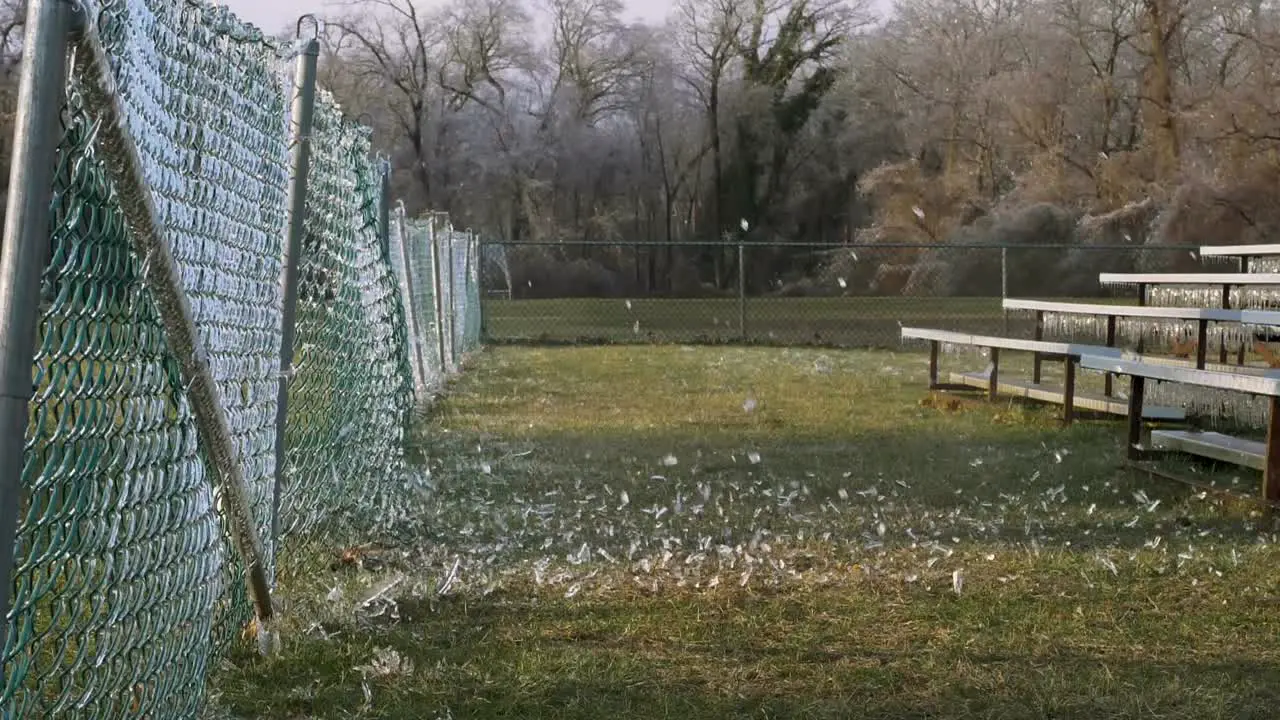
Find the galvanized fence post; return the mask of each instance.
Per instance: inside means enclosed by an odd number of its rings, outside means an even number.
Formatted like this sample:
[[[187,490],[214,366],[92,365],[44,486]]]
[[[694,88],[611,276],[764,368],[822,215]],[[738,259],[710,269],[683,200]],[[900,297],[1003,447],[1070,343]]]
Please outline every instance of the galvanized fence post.
[[[457,297],[456,274],[454,248],[454,232],[451,226],[446,239],[446,260],[449,303],[448,314],[448,325],[449,329],[448,344],[449,367],[451,372],[456,368],[457,352],[456,346],[457,342],[456,331]]]
[[[435,314],[436,340],[441,376],[447,374],[448,370],[446,354],[443,301],[443,289],[439,247],[435,230],[435,216],[429,216],[428,222],[429,244],[433,274],[432,282],[433,304]]]
[[[403,297],[406,325],[406,333],[410,335],[408,339],[413,374],[415,401],[425,403],[427,386],[425,358],[421,347],[422,339],[419,318],[419,309],[415,305],[414,274],[403,205],[397,210],[397,235],[403,268]]]
[[[479,341],[482,346],[489,337],[489,313],[486,313],[485,308],[489,303],[488,295],[485,291],[485,273],[489,271],[484,260],[484,242],[476,238],[476,303],[479,307],[480,319],[480,336]]]
[[[13,584],[12,577],[30,400],[33,395],[33,366],[37,332],[41,276],[50,242],[51,204],[60,130],[59,117],[65,100],[68,50],[74,5],[67,0],[28,0],[24,46],[13,134],[13,147],[3,244],[0,248],[0,648],[6,645]]]
[[[1008,297],[1008,268],[1007,247],[1001,247],[1001,310],[1004,334],[1009,334],[1009,319],[1008,312],[1004,307],[1004,302]]]
[[[273,556],[280,536],[280,508],[284,485],[287,481],[287,450],[286,435],[288,416],[288,389],[293,369],[299,277],[299,265],[306,220],[306,208],[318,59],[320,47],[318,39],[312,38],[297,59],[292,107],[291,168],[288,217],[280,283],[283,302],[282,313],[282,331],[279,358],[275,450],[275,473],[272,498],[271,537]]]
[[[384,261],[389,263],[390,259],[389,236],[390,232],[390,167],[389,163],[384,162],[380,180],[379,221],[379,238],[382,257]]]
[[[298,266],[302,253],[302,236],[306,233],[307,211],[307,180],[311,173],[311,128],[315,113],[316,85],[316,66],[320,59],[320,41],[312,37],[298,57],[293,82],[293,96],[292,156],[289,171],[289,217],[284,242],[284,260],[280,269],[280,295],[284,302],[280,325],[280,380],[276,387],[275,424],[275,482],[271,492],[271,550],[275,551],[275,545],[280,537],[280,501],[287,481],[288,448],[285,436],[289,419],[289,381],[293,376],[293,342],[297,340],[298,290]]]
[[[741,240],[738,244],[738,298],[739,332],[741,340],[744,342],[748,340],[747,329],[746,285],[745,245]]]

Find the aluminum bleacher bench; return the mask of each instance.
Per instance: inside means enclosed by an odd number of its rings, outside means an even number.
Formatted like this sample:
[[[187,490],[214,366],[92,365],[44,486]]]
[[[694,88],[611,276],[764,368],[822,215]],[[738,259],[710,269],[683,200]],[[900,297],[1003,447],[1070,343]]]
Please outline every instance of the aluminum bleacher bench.
[[[1063,421],[1068,424],[1073,421],[1076,408],[1124,416],[1129,411],[1126,402],[1115,398],[1079,394],[1076,390],[1076,364],[1083,355],[1121,359],[1124,355],[1124,350],[1099,346],[979,335],[934,329],[902,327],[901,339],[922,340],[930,342],[929,379],[930,389],[984,389],[992,399],[1002,394],[1063,405]],[[1046,385],[1037,379],[1033,383],[1000,378],[1000,354],[1001,350],[1034,353],[1041,359],[1060,360],[1064,362],[1064,382],[1061,388]],[[939,383],[939,351],[942,344],[974,347],[989,350],[990,366],[986,373],[952,373],[948,384]],[[1174,421],[1185,420],[1185,411],[1175,408],[1150,407],[1143,410],[1148,419]]]
[[[1131,459],[1141,460],[1154,451],[1178,451],[1258,469],[1263,473],[1261,495],[1268,502],[1280,502],[1280,413],[1280,371],[1273,371],[1261,376],[1187,368],[1179,368],[1104,355],[1085,354],[1079,360],[1082,368],[1129,376],[1131,380],[1128,402],[1127,453]],[[1219,433],[1182,430],[1152,430],[1149,447],[1142,444],[1142,422],[1145,388],[1147,380],[1177,383],[1205,388],[1263,396],[1269,398],[1265,442],[1258,442]]]
[[[1035,339],[1042,338],[1044,330],[1044,317],[1047,313],[1083,315],[1105,318],[1105,345],[1113,348],[1116,344],[1117,319],[1124,318],[1177,321],[1197,324],[1195,367],[1202,369],[1211,368],[1207,361],[1207,348],[1210,323],[1252,326],[1280,327],[1280,311],[1182,307],[1163,307],[1045,301],[1037,300],[1005,299],[1003,306],[1005,310],[1034,312],[1035,318]],[[1235,368],[1226,365],[1226,350],[1224,342],[1218,360],[1218,371],[1257,372],[1258,368],[1244,367],[1243,344]],[[1186,364],[1174,358],[1160,360],[1172,365]],[[1038,381],[1040,365],[1037,361],[1033,379]],[[1106,395],[1111,395],[1109,374]]]

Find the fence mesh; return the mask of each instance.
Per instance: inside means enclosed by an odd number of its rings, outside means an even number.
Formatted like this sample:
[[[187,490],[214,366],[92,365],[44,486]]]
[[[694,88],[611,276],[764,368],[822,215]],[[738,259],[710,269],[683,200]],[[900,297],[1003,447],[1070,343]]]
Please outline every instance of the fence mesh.
[[[1098,285],[1099,272],[1233,272],[1228,263],[1204,258],[1184,247],[1075,245],[1039,246],[746,245],[741,254],[744,272],[740,272],[737,245],[663,245],[487,243],[481,251],[485,338],[494,342],[743,342],[784,345],[804,344],[845,347],[899,347],[900,326],[907,325],[990,334],[1028,335],[1034,326],[1025,316],[1003,312],[1002,297],[1132,302],[1137,293]]]
[[[424,377],[425,393],[437,392],[445,377],[458,369],[459,360],[479,346],[481,338],[482,311],[480,301],[479,241],[474,234],[455,231],[446,221],[437,216],[416,220],[408,219],[401,211],[396,216],[400,227],[407,271],[396,269],[413,280],[407,313],[417,327],[417,355],[409,355],[420,369],[414,371]]]
[[[228,537],[179,373],[143,274],[147,259],[134,256],[117,192],[104,169],[115,160],[95,139],[104,108],[91,106],[80,77],[68,79],[51,208],[50,252],[42,280],[42,299],[24,458],[0,706],[2,717],[185,718],[197,715],[209,667],[251,617],[242,562]],[[87,7],[112,65],[110,71],[163,231],[172,251],[211,372],[219,388],[262,536],[272,561],[282,538],[270,535],[282,318],[280,288],[290,145],[291,48],[277,46],[227,12],[185,0],[103,0]],[[378,220],[381,167],[370,156],[370,133],[346,119],[330,96],[317,102],[288,419],[281,537],[356,523],[392,527],[413,510],[409,499],[424,486],[402,451],[413,398],[413,372],[441,379],[478,338],[478,280],[469,264],[444,274],[439,287],[410,278],[398,284]],[[410,306],[427,305],[438,292],[448,293],[447,326],[463,329],[446,362],[431,358],[415,369],[413,348],[430,348],[431,336],[408,322]],[[468,236],[460,243],[466,259],[475,243]]]

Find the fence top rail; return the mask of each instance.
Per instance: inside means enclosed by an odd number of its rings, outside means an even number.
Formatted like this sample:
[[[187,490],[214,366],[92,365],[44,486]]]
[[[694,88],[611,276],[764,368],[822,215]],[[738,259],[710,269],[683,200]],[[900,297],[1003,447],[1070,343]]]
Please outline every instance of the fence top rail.
[[[1169,307],[1080,303],[1013,299],[1007,299],[1002,303],[1006,310],[1037,311],[1070,314],[1119,317],[1156,318],[1179,320],[1205,320],[1222,323],[1236,323],[1252,325],[1280,326],[1280,311],[1242,310],[1214,308]]]
[[[1100,273],[1099,282],[1103,285],[1130,284],[1206,285],[1225,285],[1229,286],[1246,285],[1280,285],[1280,273],[1240,273]]]
[[[1202,257],[1247,257],[1276,256],[1280,255],[1280,244],[1258,244],[1250,245],[1201,246],[1199,253]]]
[[[1244,374],[1153,364],[1134,359],[1109,357],[1092,354],[1087,354],[1080,357],[1080,367],[1087,369],[1103,371],[1121,375],[1138,376],[1149,379],[1265,396],[1280,397],[1280,372],[1270,371],[1260,374]]]
[[[1122,349],[1083,344],[1042,341],[994,336],[977,335],[959,332],[924,328],[902,327],[901,332],[902,339],[926,340],[952,344],[1030,352],[1045,354],[1077,357],[1086,354],[1116,358],[1122,358],[1126,352]]]

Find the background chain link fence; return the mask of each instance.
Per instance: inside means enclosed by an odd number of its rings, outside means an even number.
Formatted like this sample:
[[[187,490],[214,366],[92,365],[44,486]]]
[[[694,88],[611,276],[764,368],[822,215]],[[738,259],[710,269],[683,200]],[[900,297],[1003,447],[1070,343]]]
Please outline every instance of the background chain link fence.
[[[1236,272],[1234,262],[1200,257],[1194,248],[1162,246],[1042,245],[994,246],[972,245],[749,245],[632,245],[587,243],[507,244],[486,242],[482,248],[482,300],[486,342],[630,343],[659,342],[746,342],[763,344],[898,348],[901,325],[994,334],[1030,335],[1034,322],[1024,314],[1008,314],[1002,310],[1002,298],[1085,299],[1095,302],[1134,302],[1136,292],[1099,286],[1099,272]]]
[[[436,388],[479,340],[479,280],[475,239],[440,220],[396,220],[409,230],[391,245],[428,273],[403,276],[381,239],[395,229],[380,226],[381,164],[372,159],[369,131],[353,124],[324,93],[316,102],[294,359],[290,377],[280,537],[271,537],[282,313],[281,278],[286,227],[294,48],[276,45],[226,11],[183,0],[103,0],[85,6],[110,59],[110,70],[165,239],[172,251],[208,366],[220,392],[261,535],[272,563],[283,538],[404,523],[423,482],[402,451],[419,376]],[[33,396],[25,439],[0,703],[2,717],[193,718],[202,704],[206,673],[251,618],[242,560],[228,538],[219,497],[206,466],[183,383],[143,272],[148,259],[133,254],[118,194],[105,169],[118,159],[96,141],[106,108],[94,107],[74,73],[66,87],[33,369]],[[452,264],[436,283],[428,281],[432,246],[445,246]],[[437,345],[441,326],[449,332],[444,356],[421,352]],[[422,228],[440,227],[429,243]]]
[[[439,390],[446,375],[458,371],[460,359],[480,345],[481,329],[479,242],[474,234],[455,230],[444,215],[436,214],[417,220],[406,218],[401,208],[394,217],[400,228],[393,235],[392,266],[398,277],[413,282],[400,281],[409,289],[407,313],[412,324],[416,325],[414,351],[410,356],[416,367],[414,375],[421,378],[417,394],[426,399]],[[404,256],[397,258],[395,237]]]

